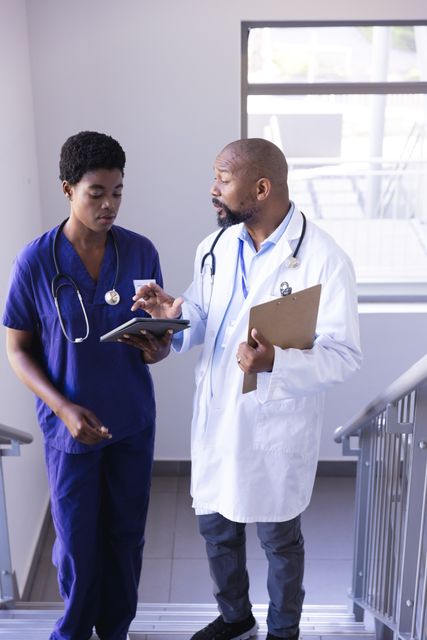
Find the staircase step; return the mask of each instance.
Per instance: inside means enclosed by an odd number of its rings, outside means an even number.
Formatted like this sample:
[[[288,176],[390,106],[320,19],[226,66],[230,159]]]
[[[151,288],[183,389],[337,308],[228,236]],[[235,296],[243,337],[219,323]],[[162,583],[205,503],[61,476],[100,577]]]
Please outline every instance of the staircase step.
[[[186,640],[196,631],[218,616],[217,607],[213,604],[182,604],[178,603],[152,604],[144,604],[140,603],[130,629],[131,640],[153,636],[157,640],[161,637]],[[303,609],[301,624],[302,639],[306,637],[312,640],[337,640],[342,637],[346,640],[374,640],[375,635],[365,630],[364,623],[356,622],[346,606],[321,605],[306,605]],[[0,640],[21,640],[29,638],[33,640],[45,640],[52,629],[55,621],[61,615],[62,603],[25,603],[21,602],[13,609],[0,610]],[[253,612],[259,623],[259,636],[265,636],[267,630],[266,625],[267,605],[253,605]]]

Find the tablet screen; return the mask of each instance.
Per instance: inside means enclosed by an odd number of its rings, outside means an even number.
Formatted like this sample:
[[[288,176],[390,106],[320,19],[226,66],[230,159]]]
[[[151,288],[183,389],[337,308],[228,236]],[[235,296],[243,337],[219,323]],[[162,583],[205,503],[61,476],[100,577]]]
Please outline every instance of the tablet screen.
[[[189,326],[189,320],[181,319],[170,320],[168,319],[161,319],[147,318],[133,318],[125,323],[113,329],[100,337],[100,342],[115,341],[124,334],[138,334],[141,330],[145,330],[157,336],[163,335],[166,331],[170,329],[175,333],[183,330]]]

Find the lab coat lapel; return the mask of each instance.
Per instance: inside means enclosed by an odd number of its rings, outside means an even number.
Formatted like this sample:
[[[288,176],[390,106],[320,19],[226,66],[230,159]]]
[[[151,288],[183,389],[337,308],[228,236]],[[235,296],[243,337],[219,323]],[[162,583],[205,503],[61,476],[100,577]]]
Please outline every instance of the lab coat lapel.
[[[277,243],[259,276],[259,280],[255,285],[251,287],[236,321],[236,326],[254,304],[258,304],[263,300],[268,300],[269,296],[273,295],[273,286],[278,270],[288,258],[292,255],[293,250],[289,242],[300,237],[302,229],[302,217],[300,212],[295,208],[292,218],[287,228]]]
[[[215,249],[217,269],[216,272],[206,331],[206,342],[208,342],[210,337],[214,338],[225,314],[232,295],[235,279],[238,258],[239,236],[241,225],[236,225],[226,231]],[[215,339],[213,339],[211,347],[213,348]]]
[[[217,270],[206,330],[205,347],[205,355],[210,358],[215,342],[216,336],[228,306],[233,290],[238,261],[239,239],[242,225],[236,225],[227,230],[215,249],[217,260]],[[292,218],[285,232],[279,240],[270,257],[260,274],[258,282],[251,288],[242,306],[235,323],[235,330],[237,330],[242,320],[247,324],[247,315],[251,307],[269,299],[278,270],[293,252],[290,242],[299,238],[302,230],[302,215],[296,207]]]

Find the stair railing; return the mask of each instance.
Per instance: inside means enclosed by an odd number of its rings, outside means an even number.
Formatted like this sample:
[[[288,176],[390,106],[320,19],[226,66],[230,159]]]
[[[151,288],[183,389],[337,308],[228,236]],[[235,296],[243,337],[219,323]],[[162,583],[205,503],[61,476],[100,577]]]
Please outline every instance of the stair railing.
[[[427,356],[424,356],[363,409],[359,414],[335,431],[334,440],[342,444],[344,455],[358,456],[356,485],[355,530],[352,593],[354,613],[357,620],[363,620],[365,609],[375,617],[377,637],[382,640],[425,640],[427,636],[427,435]]]
[[[20,455],[20,445],[31,443],[33,439],[31,434],[0,424],[0,607],[12,606],[17,596],[17,592],[15,576],[12,568],[9,536],[4,482],[2,460],[2,456],[16,456]]]

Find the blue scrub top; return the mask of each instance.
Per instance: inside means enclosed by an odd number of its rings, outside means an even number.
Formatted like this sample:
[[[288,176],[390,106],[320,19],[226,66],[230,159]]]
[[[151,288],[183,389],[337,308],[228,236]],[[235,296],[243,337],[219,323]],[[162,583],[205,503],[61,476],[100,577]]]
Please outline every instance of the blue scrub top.
[[[70,453],[84,453],[101,447],[147,428],[154,428],[155,404],[153,385],[148,366],[142,360],[141,353],[138,349],[119,343],[99,343],[100,336],[133,317],[147,315],[141,311],[132,313],[130,309],[134,292],[133,279],[155,279],[159,285],[163,286],[158,254],[153,244],[147,238],[115,225],[113,231],[119,254],[119,273],[115,288],[122,298],[116,306],[107,305],[103,295],[113,287],[117,264],[113,241],[110,232],[98,282],[92,279],[74,248],[62,232],[58,238],[56,254],[60,272],[71,276],[80,290],[88,317],[90,330],[88,338],[80,344],[68,343],[62,332],[51,290],[51,282],[56,272],[53,259],[53,241],[58,226],[27,245],[15,259],[2,323],[9,328],[34,332],[40,364],[56,388],[72,401],[91,410],[111,432],[113,439],[93,446],[82,444],[73,439],[64,424],[44,402],[36,396],[37,416],[45,437],[51,446]],[[85,336],[85,322],[76,293],[70,286],[62,287],[59,296],[61,311],[68,335],[73,338]]]

